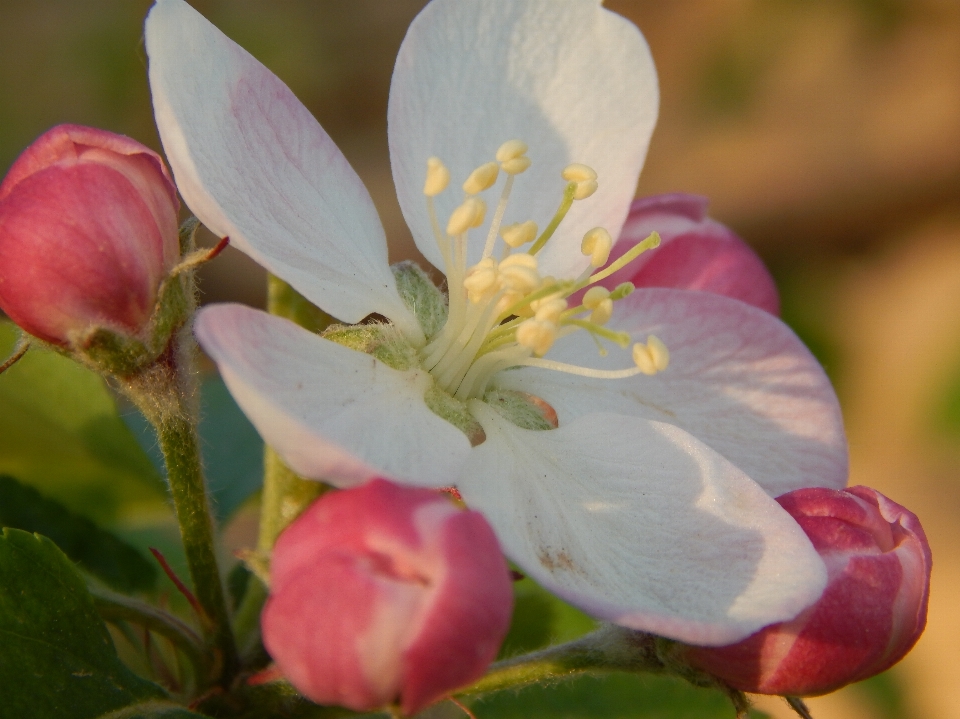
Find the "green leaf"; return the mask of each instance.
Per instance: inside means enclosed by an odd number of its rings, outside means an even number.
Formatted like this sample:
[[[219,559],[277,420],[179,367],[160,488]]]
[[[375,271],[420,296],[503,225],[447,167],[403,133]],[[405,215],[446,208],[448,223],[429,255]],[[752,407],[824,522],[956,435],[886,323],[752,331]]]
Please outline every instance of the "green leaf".
[[[119,416],[112,396],[99,376],[69,359],[51,351],[31,349],[23,359],[0,376],[0,473],[14,476],[64,504],[68,508],[105,525],[144,511],[165,511],[166,490],[162,479]],[[5,357],[16,341],[18,332],[10,322],[0,322],[0,356]]]
[[[92,719],[138,702],[165,699],[165,693],[160,687],[135,675],[121,663],[104,624],[98,615],[82,577],[69,560],[49,539],[14,529],[5,529],[0,537],[0,634],[3,648],[0,654],[0,693],[4,715],[21,719]]]
[[[181,706],[168,702],[147,702],[126,707],[122,709],[102,715],[96,719],[203,719],[203,715],[192,712]]]
[[[516,691],[510,690],[472,701],[471,706],[478,719],[528,719],[533,716],[542,719],[594,719],[599,716],[608,719],[733,719],[734,710],[729,699],[717,690],[697,688],[679,679],[618,673],[602,676],[585,676],[555,685],[536,685]],[[765,714],[754,711],[750,712],[751,719],[761,719]]]
[[[23,485],[11,477],[0,475],[0,527],[9,527],[48,536],[69,558],[113,588],[123,592],[147,591],[155,586],[157,577],[155,565],[143,557],[138,551],[109,532],[100,528],[91,521],[64,508],[60,503],[42,496],[36,489]]]

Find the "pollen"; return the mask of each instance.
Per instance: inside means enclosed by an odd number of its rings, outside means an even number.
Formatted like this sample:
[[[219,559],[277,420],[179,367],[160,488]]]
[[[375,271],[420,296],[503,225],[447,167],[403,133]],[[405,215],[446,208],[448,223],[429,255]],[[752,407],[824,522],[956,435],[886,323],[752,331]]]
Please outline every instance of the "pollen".
[[[501,236],[506,244],[511,248],[515,249],[532,241],[537,236],[538,228],[536,223],[531,220],[521,223],[517,223],[505,226],[501,230]]]
[[[607,263],[613,244],[612,238],[607,230],[601,227],[597,227],[592,229],[585,234],[581,244],[581,250],[584,255],[588,255],[591,259],[590,263],[592,267],[597,268],[601,267]]]

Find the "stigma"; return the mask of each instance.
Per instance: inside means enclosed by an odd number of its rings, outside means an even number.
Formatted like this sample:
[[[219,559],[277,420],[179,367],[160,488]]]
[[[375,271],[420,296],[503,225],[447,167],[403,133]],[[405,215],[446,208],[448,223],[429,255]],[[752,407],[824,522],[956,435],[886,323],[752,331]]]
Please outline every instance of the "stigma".
[[[449,294],[447,322],[420,351],[422,366],[432,374],[439,387],[460,401],[483,397],[495,373],[513,366],[532,366],[593,378],[620,379],[640,374],[653,375],[669,367],[669,351],[661,340],[652,335],[630,347],[631,336],[605,327],[613,314],[615,303],[635,290],[631,283],[623,283],[611,291],[597,284],[661,242],[655,232],[608,265],[613,240],[606,228],[596,227],[584,234],[580,249],[590,262],[578,277],[562,278],[541,275],[537,255],[550,241],[575,202],[587,200],[599,189],[597,172],[585,164],[575,163],[562,168],[559,176],[564,182],[557,210],[541,231],[534,219],[505,226],[502,222],[515,183],[531,165],[525,141],[511,140],[500,146],[493,159],[475,168],[462,183],[464,199],[453,211],[442,229],[433,198],[447,190],[452,176],[440,158],[428,158],[424,190],[430,223],[443,260]],[[608,353],[607,344],[623,350],[633,363],[620,370],[600,370],[553,361],[545,357],[556,343],[575,331],[591,334],[602,356]],[[468,268],[466,261],[470,233],[484,225],[489,209],[481,194],[495,186],[502,172],[506,179],[493,210],[480,261]],[[578,305],[571,305],[570,297],[586,288]]]

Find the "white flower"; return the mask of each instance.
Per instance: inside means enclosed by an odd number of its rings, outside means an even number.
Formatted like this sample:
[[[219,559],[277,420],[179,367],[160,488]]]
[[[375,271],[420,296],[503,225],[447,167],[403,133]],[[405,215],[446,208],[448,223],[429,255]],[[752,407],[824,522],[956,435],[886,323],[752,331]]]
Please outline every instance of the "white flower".
[[[428,487],[456,485],[469,505],[486,513],[508,555],[542,585],[600,618],[690,642],[722,645],[794,615],[819,597],[825,582],[824,566],[801,530],[770,496],[803,486],[843,487],[846,479],[846,448],[836,399],[822,370],[792,333],[771,315],[730,298],[673,289],[639,289],[624,300],[591,294],[591,315],[576,333],[565,300],[573,281],[603,264],[626,215],[657,113],[657,83],[649,51],[637,29],[593,0],[433,0],[412,24],[397,59],[389,105],[389,145],[400,205],[421,252],[448,275],[452,294],[446,332],[433,332],[443,313],[409,308],[388,265],[385,235],[364,186],[327,135],[283,83],[181,0],[158,0],[147,21],[146,36],[155,113],[164,146],[185,201],[202,221],[340,320],[354,324],[377,312],[395,327],[390,364],[261,312],[235,305],[212,306],[200,314],[195,331],[239,403],[266,439],[298,473],[346,488],[376,476]],[[534,256],[485,242],[491,223],[519,246],[554,217],[566,186],[573,201],[553,238]],[[522,411],[544,407],[556,409],[557,429],[523,429]],[[615,347],[601,357],[594,337],[635,343],[633,354]],[[502,213],[496,195],[509,183],[511,194]],[[391,328],[362,328],[382,342]],[[521,317],[504,330],[501,312]],[[476,193],[493,192],[488,209]],[[467,180],[467,202],[456,185]]]

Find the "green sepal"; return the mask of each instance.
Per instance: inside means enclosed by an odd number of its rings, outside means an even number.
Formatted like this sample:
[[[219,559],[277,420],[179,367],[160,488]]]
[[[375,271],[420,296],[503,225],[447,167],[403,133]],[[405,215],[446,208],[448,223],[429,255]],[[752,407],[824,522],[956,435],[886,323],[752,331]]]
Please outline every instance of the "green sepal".
[[[101,326],[90,328],[72,342],[73,352],[81,358],[84,363],[96,371],[116,376],[126,376],[149,364],[156,358],[156,353],[152,351],[139,339],[108,327]]]
[[[322,334],[324,338],[351,349],[371,355],[390,367],[400,371],[408,370],[418,365],[417,350],[410,344],[396,327],[389,324],[340,325],[329,326]]]
[[[129,706],[101,715],[95,719],[204,719],[204,715],[193,712],[182,706],[166,701],[151,701]]]
[[[87,518],[69,511],[58,502],[43,496],[34,488],[26,486],[9,476],[0,475],[0,526],[13,528],[33,533],[39,533],[51,538],[66,555],[84,569],[114,589],[124,592],[147,591],[156,587],[157,569],[135,549],[109,532],[99,527]]]
[[[405,261],[390,266],[395,278],[399,296],[414,315],[428,340],[443,328],[447,320],[448,310],[447,299],[443,292],[436,287],[427,274],[418,265],[411,261]]]
[[[556,414],[545,401],[539,399],[527,393],[509,390],[492,389],[484,394],[483,401],[489,405],[500,415],[518,427],[531,430],[548,430],[556,428]],[[553,422],[545,415],[549,412],[553,412]]]
[[[434,383],[426,392],[424,396],[424,401],[428,408],[435,414],[461,430],[470,441],[472,446],[477,446],[487,439],[483,428],[470,412],[466,404],[446,392]]]
[[[0,694],[4,715],[21,719],[91,719],[143,701],[167,699],[162,688],[134,674],[119,659],[111,639],[81,575],[60,549],[48,538],[13,529],[5,529],[0,537],[0,633],[3,637],[3,650],[0,654]]]

